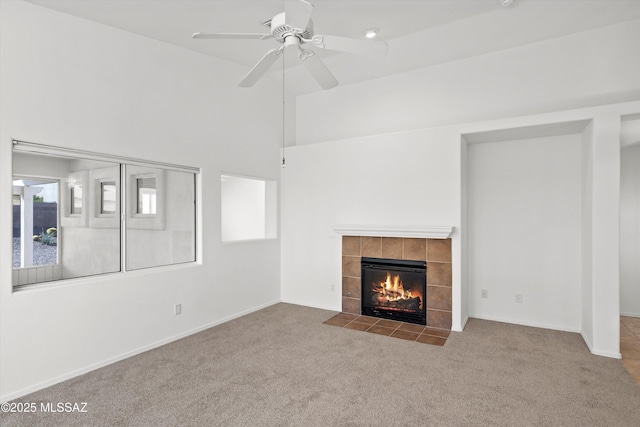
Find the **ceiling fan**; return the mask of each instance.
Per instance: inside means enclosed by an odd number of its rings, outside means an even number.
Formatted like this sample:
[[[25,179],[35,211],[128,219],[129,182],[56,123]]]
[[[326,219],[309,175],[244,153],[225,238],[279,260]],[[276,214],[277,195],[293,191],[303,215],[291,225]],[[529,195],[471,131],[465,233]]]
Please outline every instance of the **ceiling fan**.
[[[191,36],[195,39],[256,39],[263,40],[272,38],[279,42],[281,46],[270,50],[259,60],[238,85],[242,87],[251,87],[265,74],[285,49],[298,49],[298,57],[313,77],[324,90],[337,86],[338,82],[322,61],[313,50],[307,48],[306,45],[334,51],[370,55],[384,55],[387,51],[387,44],[384,42],[335,36],[314,34],[313,25],[311,18],[314,6],[305,0],[291,0],[285,2],[285,11],[262,23],[266,27],[270,28],[270,34],[250,33],[196,33]]]

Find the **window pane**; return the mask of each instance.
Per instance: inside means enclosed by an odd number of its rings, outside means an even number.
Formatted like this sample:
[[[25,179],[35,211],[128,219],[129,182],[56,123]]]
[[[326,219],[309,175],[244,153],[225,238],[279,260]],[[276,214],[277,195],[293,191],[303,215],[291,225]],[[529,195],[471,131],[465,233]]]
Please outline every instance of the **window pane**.
[[[71,186],[71,214],[75,214],[78,215],[82,214],[83,197],[82,192],[82,186],[79,184],[75,184]]]
[[[195,174],[186,172],[136,166],[126,166],[126,174],[128,182],[127,187],[131,189],[127,197],[130,208],[126,220],[126,269],[130,270],[195,261]]]
[[[100,214],[116,214],[116,182],[102,182],[101,185],[101,205]]]
[[[140,214],[156,215],[156,177],[148,177],[146,178],[137,178],[137,188],[138,200],[137,204],[138,208],[137,213]]]
[[[14,177],[13,200],[13,268],[23,268],[37,266],[54,265],[58,263],[57,241],[58,213],[58,182],[41,178],[25,177]],[[24,243],[21,236],[24,235]]]
[[[33,221],[31,228],[17,236],[14,230],[14,245],[22,259],[17,267],[14,256],[14,285],[23,285],[121,271],[120,238],[121,233],[119,217],[109,223],[95,223],[93,219],[101,216],[100,206],[103,195],[99,187],[92,182],[95,172],[100,171],[101,181],[113,184],[105,190],[110,199],[105,206],[115,199],[112,194],[119,191],[119,164],[65,156],[17,152],[13,152],[14,196],[21,191],[37,196],[22,196],[22,204],[14,207],[14,218],[20,217],[21,209],[28,209],[22,213],[27,221]],[[16,185],[18,178],[23,186],[23,191]],[[25,202],[31,198],[31,212]],[[53,216],[44,213],[46,209],[53,210]],[[28,248],[33,245],[31,253]]]

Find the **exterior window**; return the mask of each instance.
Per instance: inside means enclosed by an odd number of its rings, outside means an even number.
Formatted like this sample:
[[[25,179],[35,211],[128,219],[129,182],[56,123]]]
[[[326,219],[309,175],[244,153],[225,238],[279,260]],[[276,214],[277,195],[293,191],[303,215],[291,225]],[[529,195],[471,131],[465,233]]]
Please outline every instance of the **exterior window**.
[[[38,267],[43,275],[45,270],[52,276],[58,262],[58,249],[61,242],[58,233],[58,213],[59,185],[57,180],[38,177],[13,177],[13,269]]]
[[[112,215],[116,213],[116,182],[100,182],[101,196],[101,205],[100,212],[101,214]]]
[[[137,214],[156,215],[156,177],[149,177],[147,178],[138,178],[137,182],[138,204],[137,202],[138,209]]]
[[[71,195],[70,199],[71,203],[71,214],[78,215],[82,214],[83,203],[82,196],[82,184],[73,184],[70,189]]]
[[[13,203],[14,221],[13,244],[13,287],[22,287],[38,283],[182,263],[196,261],[196,181],[198,170],[193,168],[150,166],[131,165],[96,153],[78,152],[35,144],[14,142],[13,163]],[[130,206],[124,213],[123,206]]]

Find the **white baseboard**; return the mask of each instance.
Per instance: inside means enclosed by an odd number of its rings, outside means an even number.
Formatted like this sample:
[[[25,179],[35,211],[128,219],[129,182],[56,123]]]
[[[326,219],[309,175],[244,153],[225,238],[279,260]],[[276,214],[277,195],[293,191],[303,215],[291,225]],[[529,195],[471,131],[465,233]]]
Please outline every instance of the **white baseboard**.
[[[640,313],[622,312],[619,314],[622,316],[631,317],[635,317],[640,318]]]
[[[201,326],[185,332],[155,342],[122,354],[84,367],[59,376],[10,393],[4,394],[0,396],[0,403],[4,403],[67,380],[76,377],[117,362],[175,341],[229,321],[263,309],[281,302],[280,300],[276,300],[252,308]]]
[[[621,359],[622,357],[621,353],[619,352],[602,351],[602,350],[595,349],[589,338],[584,335],[581,331],[581,335],[590,352],[595,355],[601,356],[618,359]]]
[[[593,354],[593,345],[590,340],[584,333],[585,332],[580,332],[580,334],[588,348],[591,353]]]
[[[552,324],[548,324],[544,323],[523,321],[506,318],[473,314],[469,314],[469,318],[475,318],[485,320],[494,321],[525,326],[554,330],[577,333],[581,333],[581,330],[577,328],[573,328]]]
[[[622,359],[622,356],[620,352],[614,352],[604,351],[596,349],[591,349],[591,353],[595,355],[600,356],[617,359]]]
[[[341,312],[341,307],[330,306],[312,303],[311,303],[307,301],[302,301],[290,299],[282,299],[281,302],[286,303],[302,306],[310,307],[320,309],[332,311],[336,312]]]
[[[466,325],[469,319],[468,315],[467,317],[463,318],[462,321],[460,329],[454,328],[452,327],[451,331],[456,332],[463,332]]]

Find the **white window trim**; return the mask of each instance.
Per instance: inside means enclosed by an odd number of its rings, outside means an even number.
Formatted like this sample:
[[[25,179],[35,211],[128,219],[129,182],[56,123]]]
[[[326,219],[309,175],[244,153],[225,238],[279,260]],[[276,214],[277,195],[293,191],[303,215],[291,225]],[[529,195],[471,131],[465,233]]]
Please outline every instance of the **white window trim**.
[[[18,152],[42,154],[46,154],[54,156],[73,157],[81,158],[89,160],[93,160],[149,167],[157,167],[165,169],[199,174],[202,170],[198,167],[184,166],[174,164],[159,162],[148,161],[132,158],[106,154],[97,153],[89,151],[58,147],[54,147],[46,145],[18,140],[13,140],[13,150]]]

